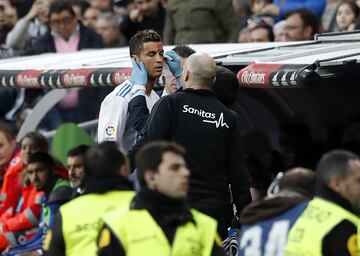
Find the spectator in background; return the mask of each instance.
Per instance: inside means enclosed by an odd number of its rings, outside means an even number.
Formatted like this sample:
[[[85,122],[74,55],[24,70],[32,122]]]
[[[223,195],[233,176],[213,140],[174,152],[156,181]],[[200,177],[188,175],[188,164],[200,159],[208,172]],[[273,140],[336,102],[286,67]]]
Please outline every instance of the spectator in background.
[[[360,207],[360,160],[358,156],[351,152],[342,150],[333,150],[323,155],[318,163],[316,170],[316,176],[317,180],[315,197],[310,201],[305,209],[290,230],[287,244],[284,255],[358,255],[359,251],[359,246],[357,240],[359,219],[358,215]]]
[[[55,220],[51,233],[47,238],[44,248],[46,251],[45,255],[53,256],[68,255],[84,255],[88,256],[97,255],[96,239],[101,226],[100,218],[108,212],[114,209],[123,207],[129,208],[130,202],[135,195],[127,178],[129,171],[126,157],[120,152],[116,143],[112,142],[105,142],[91,147],[86,154],[85,167],[88,172],[89,178],[86,189],[83,195],[62,206]]]
[[[287,1],[281,0],[274,0],[273,3],[266,5],[262,10],[260,14],[263,15],[269,15],[274,17],[276,21],[286,18],[286,13],[287,13],[294,10],[304,8],[312,12],[319,20],[324,10],[326,4],[326,0],[285,0]]]
[[[50,4],[48,0],[36,0],[27,14],[17,22],[13,29],[8,33],[6,40],[6,46],[12,48],[19,49],[27,51],[31,50],[33,46],[36,39],[43,35],[47,32],[49,23],[49,4]]]
[[[55,0],[50,6],[49,14],[50,20],[50,29],[46,34],[39,38],[35,44],[35,52],[39,53],[50,52],[64,53],[65,52],[73,52],[84,49],[93,48],[103,48],[104,45],[101,36],[94,31],[87,27],[77,20],[76,15],[69,1],[63,0]],[[76,121],[78,122],[87,121],[95,118],[97,112],[100,99],[99,92],[100,88],[93,88],[80,91],[79,95],[77,89],[69,90],[68,96],[58,104],[57,110],[61,113],[63,121]],[[89,101],[89,94],[94,91],[97,92],[93,102]],[[82,115],[76,115],[76,109],[78,108],[81,114]]]
[[[90,146],[81,144],[81,145],[71,149],[67,152],[67,165],[69,180],[70,184],[74,191],[73,192],[73,198],[78,196],[82,194],[84,191],[86,186],[86,182],[87,174],[85,168],[85,156]]]
[[[101,37],[94,31],[86,27],[77,20],[76,15],[70,3],[65,0],[55,0],[50,6],[49,15],[50,29],[46,34],[39,38],[35,45],[35,49],[37,53],[52,52],[74,52],[78,50],[89,48],[103,48],[103,43]]]
[[[221,0],[207,1],[189,0],[183,1],[169,0],[166,6],[166,16],[164,32],[164,40],[165,44],[178,44],[201,43],[235,42],[240,23],[239,17],[237,17],[233,8],[231,0]]]
[[[160,35],[164,34],[163,33],[165,18],[165,11],[161,4],[160,4],[159,0],[134,0],[135,8],[130,11],[128,15],[125,15],[120,25],[120,29],[122,33],[125,37],[128,43],[133,34],[134,36],[137,32],[141,30],[152,29],[156,31]]]
[[[273,25],[273,20],[271,17],[259,16],[252,16],[247,20],[247,24],[245,28],[239,33],[238,42],[242,43],[243,42],[251,42],[251,33],[252,29],[258,26],[263,26],[272,27]],[[259,31],[257,31],[254,36],[255,36],[254,39],[259,40],[264,40],[264,38],[260,38],[259,35]],[[263,33],[263,36],[267,35]],[[272,35],[272,30],[271,33]]]
[[[336,20],[336,15],[339,4],[343,2],[343,0],[328,0],[324,11],[321,17],[321,23],[322,27],[325,32],[332,32],[337,31]]]
[[[278,191],[269,195],[261,201],[250,204],[244,208],[240,215],[241,231],[239,235],[239,256],[249,255],[247,253],[253,244],[258,244],[258,255],[282,255],[285,247],[289,230],[306,207],[309,201],[314,195],[315,191],[316,175],[312,170],[301,168],[296,168],[286,171],[280,179],[273,180]],[[272,234],[277,231],[277,235]],[[272,245],[270,250],[270,244]],[[261,231],[256,232],[255,230]]]
[[[274,41],[274,36],[272,27],[264,23],[265,24],[260,24],[256,26],[250,30],[250,41],[253,42],[270,42]]]
[[[7,34],[10,32],[15,25],[18,19],[17,14],[16,8],[12,5],[10,1],[2,0],[0,2],[0,44],[4,44],[6,41]]]
[[[11,3],[15,6],[17,13],[19,19],[25,16],[31,8],[35,0],[11,0]],[[6,0],[8,1],[10,0]]]
[[[235,11],[235,13],[240,19],[240,25],[239,29],[245,28],[247,25],[247,21],[251,14],[250,7],[249,9],[250,4],[250,0],[232,0],[232,4]]]
[[[17,150],[17,144],[15,135],[11,128],[9,124],[2,122],[0,122],[0,188],[1,186],[3,181],[3,177],[8,167],[9,167],[10,161],[15,155]]]
[[[270,0],[250,0],[250,9],[253,15],[261,15],[263,10],[267,5],[272,3],[274,1]]]
[[[70,0],[70,2],[78,20],[78,21],[82,21],[82,18],[86,9],[88,9],[90,6],[89,2],[85,0]]]
[[[239,32],[237,40],[238,43],[246,43],[250,42],[250,33],[247,27],[244,28],[239,31]]]
[[[115,14],[118,16],[120,21],[122,21],[125,15],[126,15],[132,10],[135,8],[135,2],[134,4],[133,0],[114,0],[114,6],[113,6]]]
[[[52,157],[48,153],[42,152],[37,152],[30,156],[26,172],[32,185],[33,185],[37,192],[43,192],[43,197],[41,200],[41,217],[38,231],[32,239],[15,248],[10,248],[9,253],[14,253],[11,255],[18,255],[27,253],[42,249],[44,237],[48,229],[52,227],[56,215],[61,205],[70,200],[72,191],[68,182],[65,180],[56,176],[56,163]]]
[[[98,9],[102,12],[113,12],[113,0],[89,0],[91,7],[94,8]]]
[[[106,48],[119,47],[125,46],[126,44],[124,37],[120,34],[119,24],[118,21],[118,17],[111,13],[103,13],[98,19],[95,25],[96,32],[101,35],[102,38]]]
[[[359,7],[353,2],[349,0],[344,0],[338,7],[336,15],[336,24],[339,30],[342,31],[351,31],[355,29],[355,26],[356,20],[359,14]]]
[[[284,42],[289,41],[289,40],[287,36],[286,25],[286,21],[284,20],[277,22],[273,27],[274,41],[279,42]]]
[[[314,39],[314,35],[318,32],[319,26],[318,20],[316,16],[312,12],[307,9],[303,8],[304,9],[299,9],[291,11],[285,15],[286,24],[285,28],[289,41],[295,41],[312,40]]]
[[[82,17],[82,21],[84,25],[90,28],[95,31],[96,31],[96,23],[101,14],[101,12],[100,10],[96,8],[90,7],[85,10],[83,15]]]
[[[21,176],[25,171],[30,155],[37,152],[47,152],[48,148],[48,143],[45,137],[38,133],[34,132],[30,132],[23,137],[20,142],[20,146],[21,148],[20,153],[15,155],[15,156],[11,161],[11,163],[5,173],[4,178],[3,184],[1,189],[0,204],[0,216],[7,211],[10,216],[9,211],[14,212],[16,210],[21,191]]]

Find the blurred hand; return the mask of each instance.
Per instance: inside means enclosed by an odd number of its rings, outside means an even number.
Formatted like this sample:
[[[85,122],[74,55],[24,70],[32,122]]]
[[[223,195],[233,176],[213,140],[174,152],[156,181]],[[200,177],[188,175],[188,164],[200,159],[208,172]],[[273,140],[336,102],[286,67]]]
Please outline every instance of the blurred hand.
[[[130,80],[133,85],[142,85],[145,87],[148,81],[148,76],[143,62],[139,62],[141,63],[139,65],[134,58],[131,58],[132,68],[133,66],[131,75]]]
[[[262,9],[261,14],[264,15],[278,16],[280,13],[280,9],[277,5],[273,4],[269,4],[267,5]]]
[[[39,0],[35,0],[31,8],[27,14],[26,14],[25,18],[29,21],[33,19],[37,16],[39,5],[40,7],[40,2]]]
[[[129,14],[129,17],[131,21],[135,23],[139,23],[142,22],[143,18],[143,15],[140,9],[136,8],[136,9],[131,10]]]
[[[166,57],[166,62],[169,67],[170,70],[174,77],[177,78],[181,76],[182,74],[182,69],[181,65],[180,58],[176,52],[172,51],[167,51],[164,55],[165,59]]]

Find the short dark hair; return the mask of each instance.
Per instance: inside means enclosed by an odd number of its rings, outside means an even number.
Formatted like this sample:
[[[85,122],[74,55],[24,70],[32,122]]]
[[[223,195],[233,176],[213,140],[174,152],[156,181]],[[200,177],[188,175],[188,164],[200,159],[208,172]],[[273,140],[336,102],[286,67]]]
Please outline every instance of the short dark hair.
[[[89,145],[88,145],[81,144],[69,150],[68,149],[67,156],[70,157],[82,155],[85,155],[87,151],[90,147]]]
[[[158,171],[158,168],[161,163],[163,158],[163,154],[167,152],[171,152],[181,156],[185,158],[186,155],[185,150],[183,147],[173,142],[161,141],[155,141],[144,145],[139,151],[136,155],[136,161],[137,175],[141,186],[146,187],[147,185],[145,181],[144,176],[146,171],[151,171],[155,173]]]
[[[312,35],[315,35],[319,30],[319,21],[316,15],[308,9],[306,8],[301,8],[299,9],[291,10],[285,14],[285,19],[286,19],[290,16],[297,14],[299,15],[303,23],[303,28],[310,26],[312,29]]]
[[[25,138],[29,138],[30,139],[38,146],[40,151],[43,152],[47,152],[49,147],[48,142],[46,138],[46,137],[41,134],[37,132],[30,132],[24,136],[21,140],[20,143],[22,143],[22,142]]]
[[[359,160],[359,156],[350,151],[336,149],[338,150],[333,150],[323,155],[317,165],[316,170],[318,180],[326,184],[328,184],[331,178],[335,176],[345,178],[347,174],[349,167],[349,161],[354,160]]]
[[[298,167],[289,170],[285,172],[282,178],[280,179],[279,184],[279,188],[280,190],[287,189],[296,191],[301,193],[305,195],[306,196],[312,197],[315,193],[316,181],[316,176],[315,172],[309,169]]]
[[[226,68],[221,66],[217,66],[216,71],[216,78],[215,82],[212,86],[212,90],[217,99],[221,102],[227,107],[229,108],[230,107],[234,104],[238,97],[239,89],[239,83],[237,78],[235,74],[230,70]]]
[[[70,0],[70,2],[72,6],[76,6],[80,7],[81,13],[81,15],[84,15],[85,11],[90,7],[90,3],[88,1],[84,0]]]
[[[268,24],[264,22],[258,24],[249,31],[251,32],[258,29],[265,29],[267,32],[269,41],[272,42],[274,41],[274,38],[273,27]]]
[[[183,58],[187,58],[191,55],[195,53],[196,53],[196,51],[187,45],[176,45],[172,50],[176,52],[179,56]]]
[[[68,0],[55,0],[55,1],[51,3],[49,10],[49,17],[54,13],[59,13],[63,11],[68,11],[71,15],[71,16],[75,17],[76,15],[71,4]]]
[[[28,164],[38,163],[42,163],[45,164],[45,165],[49,171],[55,172],[55,162],[52,156],[49,154],[45,152],[37,152],[35,153],[30,155],[29,159]]]
[[[138,56],[143,48],[143,44],[149,42],[160,42],[162,41],[161,37],[155,30],[149,29],[150,30],[145,30],[139,31],[133,36],[131,38],[129,43],[130,57],[134,56],[132,55],[136,55]]]
[[[100,144],[93,145],[92,147],[88,149],[85,159],[85,167],[86,171],[90,176],[95,177],[112,176],[116,176],[120,175],[119,171],[122,165],[126,164],[126,159],[123,153],[118,149],[118,145],[114,142],[109,141],[105,141]]]

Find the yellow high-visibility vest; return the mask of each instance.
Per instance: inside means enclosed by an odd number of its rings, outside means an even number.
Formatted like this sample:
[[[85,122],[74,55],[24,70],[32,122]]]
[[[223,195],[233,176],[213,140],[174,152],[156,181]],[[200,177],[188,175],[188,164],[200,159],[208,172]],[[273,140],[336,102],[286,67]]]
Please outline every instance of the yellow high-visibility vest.
[[[348,220],[356,226],[358,226],[359,218],[349,211],[329,201],[316,197],[312,200],[311,200],[305,210],[297,220],[290,230],[287,244],[285,250],[285,256],[322,256],[322,243],[325,236],[337,225],[344,220]],[[359,246],[355,235],[354,238],[350,238],[347,245],[350,251],[355,253],[352,255],[357,255]]]
[[[170,244],[163,231],[147,210],[133,210],[121,209],[112,212],[104,216],[104,222],[112,231],[120,241],[125,251],[127,256],[160,256],[183,256],[187,255],[198,256],[210,256],[217,236],[217,222],[212,218],[195,210],[191,210],[195,223],[190,221],[178,227],[174,239],[172,246]]]
[[[97,246],[96,242],[99,231],[103,225],[101,219],[103,215],[117,208],[122,207],[128,208],[132,199],[135,195],[135,193],[131,191],[119,191],[111,191],[104,194],[89,194],[83,195],[67,203],[60,207],[60,210],[62,218],[62,231],[64,239],[66,252],[65,256],[97,256]]]

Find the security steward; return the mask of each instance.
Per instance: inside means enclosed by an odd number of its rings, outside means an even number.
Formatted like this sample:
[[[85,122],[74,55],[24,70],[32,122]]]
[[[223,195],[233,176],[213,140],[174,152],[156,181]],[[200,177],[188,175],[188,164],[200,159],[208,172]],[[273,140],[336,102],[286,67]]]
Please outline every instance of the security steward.
[[[118,209],[104,216],[105,225],[100,233],[98,243],[99,248],[98,255],[104,256],[111,255],[145,256],[158,255],[191,255],[196,256],[223,255],[220,239],[216,232],[217,224],[214,219],[188,207],[185,200],[188,190],[190,173],[186,166],[184,149],[175,143],[156,141],[145,145],[138,153],[136,157],[138,176],[142,189],[133,200],[131,209]]]
[[[104,142],[90,148],[86,153],[85,164],[85,169],[89,177],[87,185],[83,195],[67,203],[60,208],[60,213],[55,220],[53,227],[47,236],[44,246],[45,253],[52,256],[67,255],[87,256],[96,255],[97,248],[96,244],[96,240],[99,231],[102,226],[99,222],[101,216],[105,213],[118,207],[130,205],[130,202],[135,195],[130,184],[126,178],[129,172],[128,163],[125,157],[118,149],[116,143],[112,142]]]
[[[357,215],[360,205],[360,161],[359,157],[351,152],[342,150],[334,150],[327,153],[323,156],[318,164],[316,171],[318,184],[317,185],[316,197],[310,201],[307,207],[291,229],[289,234],[288,241],[285,251],[285,255],[290,256],[315,256],[319,255],[333,256],[337,255],[346,256],[352,256],[359,255],[359,245],[357,239],[357,227],[359,220]]]

